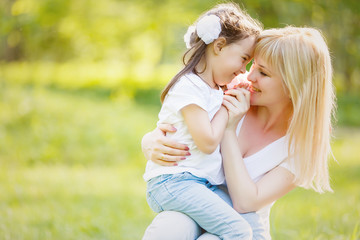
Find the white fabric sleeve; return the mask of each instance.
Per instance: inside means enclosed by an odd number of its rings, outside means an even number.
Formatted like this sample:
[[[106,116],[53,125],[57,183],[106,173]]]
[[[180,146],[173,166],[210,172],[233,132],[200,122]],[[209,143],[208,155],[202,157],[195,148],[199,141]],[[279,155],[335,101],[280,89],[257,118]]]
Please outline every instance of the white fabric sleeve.
[[[279,166],[280,166],[286,169],[296,176],[295,172],[296,174],[295,168],[293,163],[293,159],[289,159],[291,160],[286,160],[282,162]]]
[[[177,113],[179,111],[186,106],[192,104],[194,104],[204,109],[205,110],[207,110],[206,98],[204,95],[204,90],[192,83],[188,81],[182,81],[180,80],[169,92],[166,100],[174,109]]]

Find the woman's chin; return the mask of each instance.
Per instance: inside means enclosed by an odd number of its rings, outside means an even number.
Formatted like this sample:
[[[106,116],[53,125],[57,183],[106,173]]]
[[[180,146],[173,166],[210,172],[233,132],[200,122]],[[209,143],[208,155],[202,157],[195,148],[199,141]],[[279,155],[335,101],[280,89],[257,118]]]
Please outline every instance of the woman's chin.
[[[257,94],[251,93],[250,96],[250,105],[257,105],[257,99],[255,95]]]

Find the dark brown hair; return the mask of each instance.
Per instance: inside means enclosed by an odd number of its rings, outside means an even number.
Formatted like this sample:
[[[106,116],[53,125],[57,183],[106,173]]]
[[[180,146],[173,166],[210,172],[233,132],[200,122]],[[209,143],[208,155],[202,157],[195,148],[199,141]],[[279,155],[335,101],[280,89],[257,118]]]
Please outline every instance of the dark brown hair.
[[[221,31],[219,37],[225,38],[227,45],[246,38],[250,36],[258,36],[262,30],[262,24],[258,21],[252,18],[243,10],[237,5],[233,3],[227,3],[223,4],[219,4],[214,7],[200,16],[197,21],[203,17],[209,15],[215,15],[220,18],[221,26]],[[161,102],[163,102],[167,94],[173,85],[184,75],[190,72],[197,74],[202,72],[198,72],[195,68],[203,57],[207,46],[198,36],[195,29],[190,38],[190,49],[187,50],[183,56],[184,68],[172,78],[172,79],[165,87],[161,94]],[[195,22],[193,26],[197,26]]]

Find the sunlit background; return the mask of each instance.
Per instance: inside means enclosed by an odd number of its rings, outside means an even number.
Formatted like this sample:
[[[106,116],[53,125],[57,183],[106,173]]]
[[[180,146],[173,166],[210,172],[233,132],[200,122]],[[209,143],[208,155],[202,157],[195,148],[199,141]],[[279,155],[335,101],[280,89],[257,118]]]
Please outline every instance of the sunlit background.
[[[181,69],[181,58],[185,48],[183,36],[188,26],[204,11],[214,6],[219,1],[183,0],[0,0],[0,232],[0,239],[140,239],[146,227],[155,215],[147,205],[145,198],[145,183],[142,176],[146,162],[140,150],[140,142],[143,135],[155,127],[160,106],[159,95],[166,82]],[[271,232],[274,239],[360,239],[360,70],[360,3],[356,0],[271,0],[247,0],[240,2],[251,15],[264,23],[265,28],[282,27],[288,25],[317,27],[323,32],[330,48],[335,72],[334,79],[338,101],[336,125],[334,132],[333,151],[337,162],[332,160],[330,168],[334,193],[319,194],[301,189],[296,189],[278,201],[273,207],[271,217]]]

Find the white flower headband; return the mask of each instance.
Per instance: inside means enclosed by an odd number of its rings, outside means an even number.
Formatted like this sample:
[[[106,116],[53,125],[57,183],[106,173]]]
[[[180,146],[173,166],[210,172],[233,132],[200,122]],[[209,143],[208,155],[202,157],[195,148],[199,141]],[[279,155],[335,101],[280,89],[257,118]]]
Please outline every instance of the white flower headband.
[[[211,43],[218,38],[221,32],[221,25],[220,21],[221,21],[219,17],[215,15],[207,15],[200,19],[196,25],[196,28],[194,26],[190,26],[187,31],[187,32],[184,36],[184,40],[188,49],[192,47],[190,45],[190,40],[192,33],[196,30],[197,34],[200,38],[205,44],[209,44]]]
[[[191,27],[190,25],[185,35],[184,36],[184,41],[188,50],[189,49],[191,48],[190,42],[191,38],[191,36],[195,31],[196,27],[195,29],[195,26],[191,25]]]

